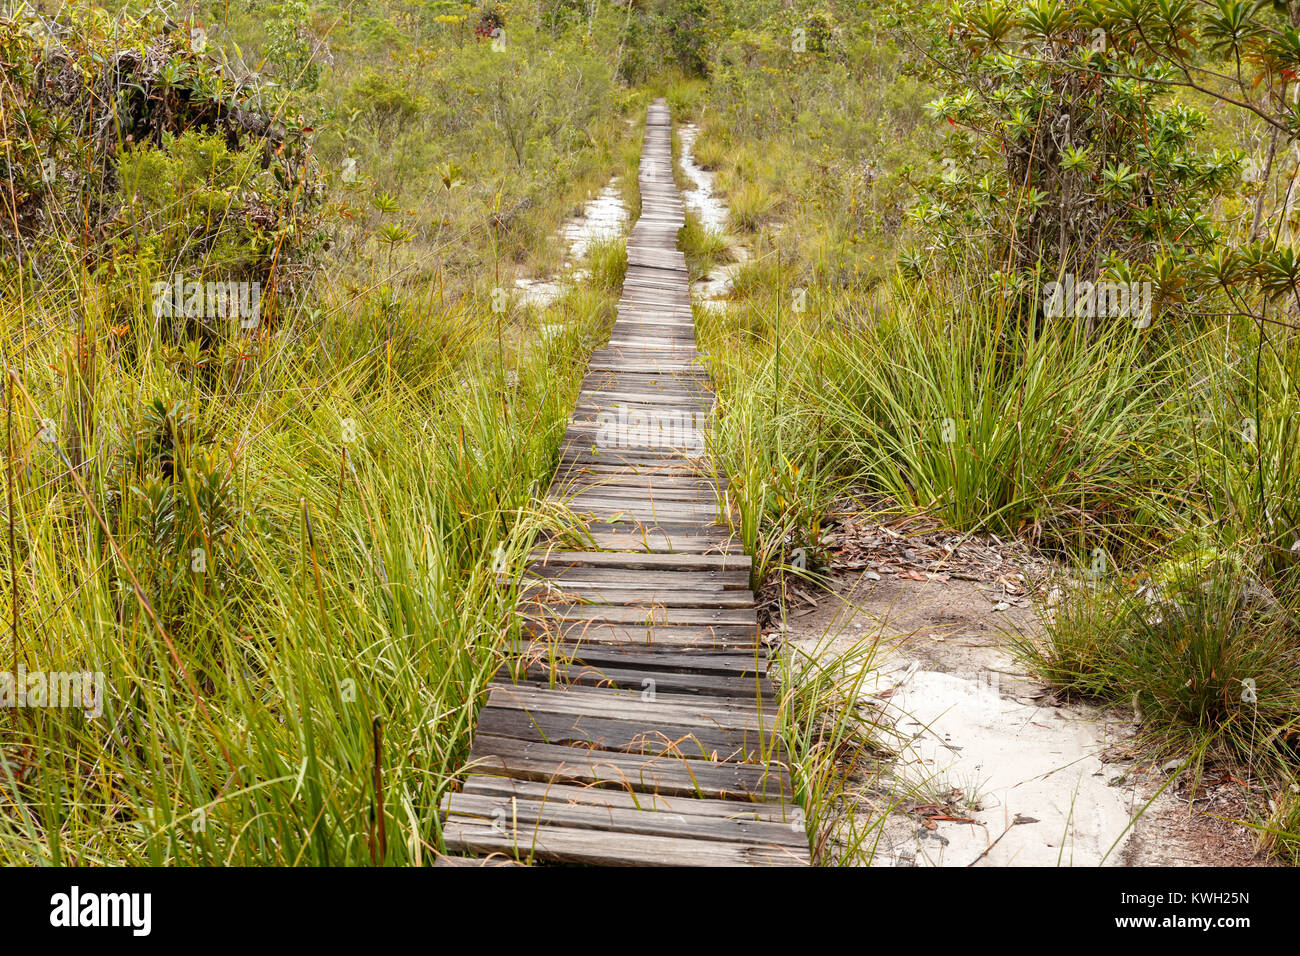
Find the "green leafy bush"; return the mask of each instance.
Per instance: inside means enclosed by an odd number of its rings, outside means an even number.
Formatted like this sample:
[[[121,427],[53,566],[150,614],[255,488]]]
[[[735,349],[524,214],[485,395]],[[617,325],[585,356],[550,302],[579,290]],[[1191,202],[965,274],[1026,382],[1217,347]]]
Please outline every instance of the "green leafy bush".
[[[184,266],[217,251],[230,268],[269,268],[273,258],[287,267],[318,241],[313,214],[321,197],[305,129],[278,121],[257,87],[235,81],[227,65],[209,50],[201,33],[183,30],[157,11],[111,20],[106,13],[67,8],[53,25],[29,15],[0,20],[0,68],[12,108],[0,112],[0,139],[16,143],[16,151],[0,154],[0,169],[14,214],[0,223],[0,281],[51,284],[64,277],[84,255],[93,266],[104,251],[148,261],[163,269]],[[187,216],[202,220],[197,235],[190,235]],[[99,245],[96,250],[80,250],[89,237]]]
[[[268,10],[266,54],[288,86],[305,91],[315,90],[319,83],[321,72],[320,52],[310,32],[308,4],[303,0],[285,0],[285,2],[270,5]]]

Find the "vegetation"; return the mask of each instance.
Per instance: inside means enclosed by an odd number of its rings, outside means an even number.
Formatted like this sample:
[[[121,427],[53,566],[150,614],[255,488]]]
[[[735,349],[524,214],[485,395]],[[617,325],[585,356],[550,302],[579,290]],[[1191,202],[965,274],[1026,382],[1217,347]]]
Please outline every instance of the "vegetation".
[[[1058,560],[1065,597],[1021,655],[1060,688],[1140,711],[1149,752],[1260,779],[1274,799],[1250,820],[1280,859],[1298,862],[1300,707],[1300,263],[1295,254],[1300,6],[1217,0],[999,0],[889,3],[657,0],[627,4],[217,0],[179,5],[131,0],[104,5],[6,4],[0,8],[0,329],[5,367],[5,666],[106,673],[103,718],[49,708],[0,712],[0,862],[357,864],[427,862],[438,845],[437,803],[463,765],[475,711],[513,625],[513,597],[497,578],[526,555],[587,352],[606,334],[627,260],[618,242],[591,249],[588,282],[541,309],[517,301],[514,278],[559,270],[558,226],[615,175],[634,216],[640,116],[654,94],[701,129],[694,150],[731,209],[730,236],[690,220],[680,239],[697,276],[748,248],[725,308],[696,310],[718,395],[714,443],[757,575],[824,564],[822,529],[832,501],[849,486],[897,513],[928,515],[959,531],[1021,536]],[[848,856],[873,839],[847,809],[846,781],[869,736],[844,711],[854,689],[809,661],[787,659],[799,687],[782,727],[816,831],[847,825]]]
[[[774,8],[714,47],[709,90],[691,105],[702,132],[695,151],[714,167],[732,210],[731,227],[755,254],[737,275],[727,309],[696,309],[720,395],[716,450],[732,475],[742,534],[766,571],[819,559],[823,519],[835,496],[850,487],[901,513],[929,515],[960,531],[1020,535],[1056,557],[1064,567],[1065,602],[1043,610],[1046,639],[1021,643],[1023,656],[1049,680],[1142,713],[1150,754],[1187,758],[1198,779],[1206,762],[1263,778],[1274,800],[1252,821],[1280,855],[1293,854],[1295,748],[1300,661],[1295,420],[1299,360],[1290,187],[1291,11],[1244,4],[993,3],[838,8],[814,53],[806,42],[817,10]]]
[[[265,61],[256,60],[255,5],[231,4],[201,32],[155,11],[65,13],[45,23],[17,10],[0,21],[5,185],[2,330],[6,369],[7,546],[0,561],[16,617],[6,619],[5,668],[103,672],[102,717],[61,709],[6,710],[0,778],[0,860],[65,864],[344,864],[428,862],[438,843],[437,802],[463,763],[478,699],[499,663],[513,608],[496,575],[526,553],[586,352],[607,328],[621,275],[620,250],[601,250],[596,289],[568,292],[545,316],[562,334],[536,337],[540,316],[515,307],[494,311],[493,286],[503,285],[581,193],[623,169],[637,145],[610,90],[609,51],[587,53],[591,87],[559,83],[539,44],[503,54],[434,20],[419,53],[448,72],[379,70],[415,54],[403,40],[373,38],[354,7],[349,43],[319,55],[344,13],[288,3],[266,31]],[[251,312],[238,302],[190,296],[191,284],[257,282]]]

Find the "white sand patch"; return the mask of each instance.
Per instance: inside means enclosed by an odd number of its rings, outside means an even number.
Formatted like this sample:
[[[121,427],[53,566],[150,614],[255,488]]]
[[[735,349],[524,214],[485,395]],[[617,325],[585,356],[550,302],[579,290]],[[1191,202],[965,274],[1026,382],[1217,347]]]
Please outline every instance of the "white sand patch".
[[[681,167],[693,186],[683,191],[683,200],[688,211],[694,213],[706,229],[725,234],[729,219],[729,211],[725,203],[714,190],[715,174],[698,166],[694,158],[693,147],[700,131],[694,124],[686,124],[681,127],[678,134],[681,147],[679,156]],[[748,250],[738,244],[733,244],[729,250],[734,262],[715,265],[709,274],[693,282],[691,286],[693,298],[709,309],[725,309],[737,270],[750,258]]]
[[[898,756],[865,784],[858,825],[879,825],[869,838],[872,866],[1096,866],[1241,864],[1253,858],[1253,838],[1195,812],[1171,788],[1156,795],[1169,778],[1135,758],[1133,712],[1063,700],[1028,674],[1009,652],[1007,633],[1035,634],[1040,624],[1028,601],[1007,602],[1000,587],[957,580],[920,582],[865,572],[810,608],[793,613],[782,630],[785,640],[830,666],[834,658],[856,661],[854,650],[879,641],[858,693],[880,717],[879,740]]]
[[[897,834],[893,845],[875,861],[883,865],[994,866],[1117,865],[1131,817],[1132,800],[1125,788],[1109,785],[1121,772],[1102,763],[1100,756],[1108,744],[1108,725],[1091,717],[1002,695],[998,670],[974,674],[956,674],[911,668],[882,671],[878,679],[885,687],[899,683],[883,704],[900,737],[910,739],[898,764],[905,784],[927,793],[957,788],[980,809],[966,812],[973,823],[939,821],[932,831],[920,823],[911,835]]]
[[[586,203],[581,216],[574,217],[567,221],[560,232],[569,245],[569,260],[581,260],[593,243],[620,237],[627,228],[628,211],[618,187],[618,177],[614,177],[597,196]]]
[[[693,155],[693,146],[700,132],[694,124],[685,124],[679,128],[680,160],[683,170],[693,186],[683,192],[683,201],[688,210],[695,213],[704,227],[717,232],[726,232],[730,212],[714,190],[714,174],[698,166]]]
[[[598,195],[585,203],[581,214],[568,219],[560,229],[559,238],[566,243],[566,258],[560,274],[554,277],[532,278],[517,278],[514,283],[516,297],[523,304],[545,309],[560,297],[569,283],[580,281],[586,277],[586,271],[576,266],[594,243],[623,236],[628,224],[628,211],[618,186],[619,177],[613,177]]]

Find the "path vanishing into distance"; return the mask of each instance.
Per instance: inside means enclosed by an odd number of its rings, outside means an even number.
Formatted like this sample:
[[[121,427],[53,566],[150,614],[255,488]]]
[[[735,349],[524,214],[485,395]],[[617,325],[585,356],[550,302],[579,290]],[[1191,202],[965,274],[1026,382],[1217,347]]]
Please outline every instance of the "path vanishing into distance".
[[[750,559],[718,520],[725,483],[704,458],[704,425],[713,401],[695,343],[686,261],[676,244],[685,213],[673,176],[670,115],[663,99],[649,107],[639,178],[643,210],[628,239],[628,268],[609,344],[591,357],[548,496],[585,521],[585,550],[544,549],[533,553],[521,588],[528,638],[492,686],[479,716],[467,781],[444,802],[445,865],[479,857],[538,862],[645,865],[807,865],[811,861],[802,811],[795,802],[784,747],[775,733],[777,706],[749,583]]]

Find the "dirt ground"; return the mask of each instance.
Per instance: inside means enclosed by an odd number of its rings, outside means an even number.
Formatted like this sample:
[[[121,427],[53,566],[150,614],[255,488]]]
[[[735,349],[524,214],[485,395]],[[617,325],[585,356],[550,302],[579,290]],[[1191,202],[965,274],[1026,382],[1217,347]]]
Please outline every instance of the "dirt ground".
[[[773,628],[785,640],[820,658],[842,655],[863,642],[877,642],[876,670],[861,693],[895,729],[898,756],[887,786],[874,786],[863,798],[865,814],[887,813],[872,865],[1121,865],[1263,865],[1252,831],[1227,821],[1247,815],[1241,787],[1230,782],[1201,789],[1192,801],[1180,779],[1155,796],[1168,779],[1162,768],[1143,766],[1130,746],[1135,729],[1133,715],[1061,699],[1026,673],[1009,651],[1012,635],[1036,635],[1039,626],[1033,604],[1015,584],[888,573],[867,570],[835,574],[836,586],[805,607],[810,592],[786,606],[785,625]]]

